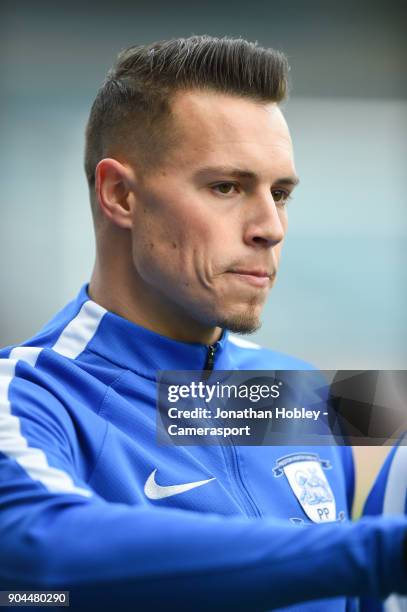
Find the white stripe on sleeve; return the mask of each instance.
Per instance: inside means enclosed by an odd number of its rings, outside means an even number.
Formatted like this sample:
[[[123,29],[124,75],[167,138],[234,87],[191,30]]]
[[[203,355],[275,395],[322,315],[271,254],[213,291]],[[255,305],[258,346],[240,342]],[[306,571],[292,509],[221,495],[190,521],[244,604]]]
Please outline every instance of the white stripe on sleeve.
[[[56,352],[66,357],[73,359],[77,358],[84,350],[95,334],[103,316],[108,311],[94,302],[89,300],[84,303],[78,314],[65,328],[56,342],[52,349]]]
[[[75,493],[88,497],[92,495],[91,491],[76,486],[70,476],[62,470],[49,466],[44,450],[29,446],[26,438],[22,435],[20,420],[17,416],[13,415],[9,398],[9,389],[14,378],[17,362],[23,360],[35,368],[39,355],[43,349],[38,347],[16,347],[11,351],[9,359],[0,359],[0,452],[13,459],[21,466],[32,479],[40,482],[49,490],[53,492]],[[52,348],[56,352],[66,357],[74,359],[82,353],[94,336],[103,317],[107,311],[90,300],[84,303],[77,316],[69,322]]]

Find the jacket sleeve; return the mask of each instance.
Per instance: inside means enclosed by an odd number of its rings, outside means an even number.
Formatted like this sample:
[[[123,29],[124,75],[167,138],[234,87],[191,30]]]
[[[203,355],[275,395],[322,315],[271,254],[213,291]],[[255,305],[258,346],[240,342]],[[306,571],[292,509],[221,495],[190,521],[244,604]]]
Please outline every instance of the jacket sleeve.
[[[382,467],[379,472],[365,503],[363,510],[363,515],[400,514],[407,512],[407,492],[406,488],[407,458],[406,447],[407,435],[405,432],[387,456]],[[380,601],[369,597],[365,597],[361,599],[359,608],[361,612],[382,612],[382,610],[387,609],[401,610],[406,609],[407,602],[403,598],[401,602],[392,598],[384,607]]]
[[[388,454],[379,472],[367,497],[363,510],[363,515],[373,515],[403,513],[407,511],[407,491],[405,475],[407,471],[407,454],[406,450],[407,442],[407,433],[404,433]]]
[[[3,389],[0,393],[0,589],[40,589],[59,588],[71,591],[71,601],[76,610],[96,606],[100,609],[154,609],[241,611],[265,610],[312,599],[369,594],[382,597],[393,591],[407,594],[407,580],[402,558],[402,547],[407,529],[406,518],[367,518],[355,523],[334,523],[318,525],[297,526],[264,518],[226,517],[180,510],[110,503],[96,494],[88,485],[69,446],[68,426],[60,400],[25,377],[13,378],[14,396],[20,403],[13,413],[4,382],[12,365],[7,359],[0,369],[0,387],[3,379]],[[23,435],[31,427],[36,445]]]

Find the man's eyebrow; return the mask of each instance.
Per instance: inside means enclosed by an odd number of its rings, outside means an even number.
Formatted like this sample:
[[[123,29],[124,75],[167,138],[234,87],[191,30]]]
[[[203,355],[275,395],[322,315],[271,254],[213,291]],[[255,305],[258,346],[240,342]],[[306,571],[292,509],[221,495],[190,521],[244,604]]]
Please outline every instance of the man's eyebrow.
[[[197,178],[213,174],[226,175],[236,178],[244,178],[254,180],[258,178],[257,174],[253,171],[241,168],[222,166],[207,166],[209,167],[200,168],[196,173]],[[291,176],[283,177],[274,181],[275,184],[285,184],[295,186],[299,184],[299,178],[295,175]]]
[[[298,185],[300,181],[299,177],[295,175],[296,176],[285,177],[278,179],[274,182],[281,184],[281,183],[284,184],[291,185],[294,187]]]

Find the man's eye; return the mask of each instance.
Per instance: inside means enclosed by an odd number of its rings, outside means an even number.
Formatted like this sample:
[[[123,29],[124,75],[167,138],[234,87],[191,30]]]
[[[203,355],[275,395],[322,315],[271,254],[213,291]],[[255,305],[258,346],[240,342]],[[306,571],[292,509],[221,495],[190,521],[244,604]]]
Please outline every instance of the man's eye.
[[[212,188],[219,193],[223,195],[229,195],[235,191],[237,186],[233,183],[223,182],[224,183],[219,183],[213,186]]]
[[[290,198],[290,194],[283,190],[273,190],[272,193],[273,199],[276,204],[281,204],[285,205],[288,201]]]

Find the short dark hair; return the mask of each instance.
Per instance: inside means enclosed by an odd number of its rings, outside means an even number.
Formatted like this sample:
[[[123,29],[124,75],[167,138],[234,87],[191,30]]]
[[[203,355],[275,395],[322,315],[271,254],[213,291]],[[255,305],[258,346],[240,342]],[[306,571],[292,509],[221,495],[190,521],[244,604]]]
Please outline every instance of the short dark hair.
[[[137,153],[139,162],[145,166],[157,165],[170,142],[168,124],[171,113],[170,102],[173,95],[182,90],[209,90],[238,95],[262,101],[279,103],[286,97],[288,88],[288,68],[287,59],[282,53],[242,39],[218,38],[207,36],[194,36],[187,38],[173,39],[146,45],[129,47],[121,52],[114,67],[110,70],[92,106],[86,132],[85,171],[90,187],[94,184],[96,164],[105,157],[115,155],[129,142]]]

